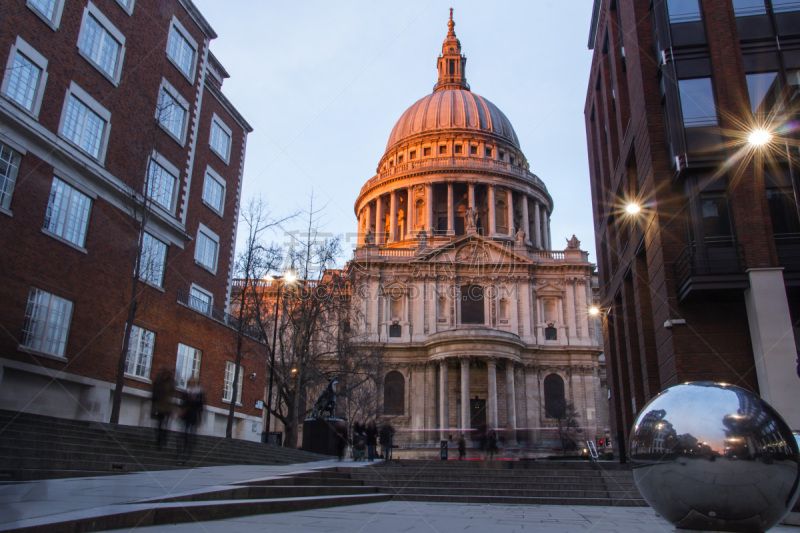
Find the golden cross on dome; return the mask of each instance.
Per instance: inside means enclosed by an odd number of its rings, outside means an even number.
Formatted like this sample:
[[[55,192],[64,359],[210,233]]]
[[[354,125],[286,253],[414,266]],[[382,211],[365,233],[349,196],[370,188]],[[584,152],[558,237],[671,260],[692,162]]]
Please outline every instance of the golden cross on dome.
[[[450,18],[448,22],[448,27],[449,29],[448,36],[455,36],[454,29],[455,23],[453,20],[453,9],[451,6],[450,11]]]

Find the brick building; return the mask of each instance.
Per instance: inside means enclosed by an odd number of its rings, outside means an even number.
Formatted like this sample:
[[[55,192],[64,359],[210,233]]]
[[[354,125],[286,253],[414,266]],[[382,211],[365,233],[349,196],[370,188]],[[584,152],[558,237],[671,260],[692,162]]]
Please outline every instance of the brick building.
[[[612,424],[621,440],[645,402],[663,389],[680,382],[711,379],[736,384],[757,392],[774,406],[794,429],[800,428],[800,390],[797,373],[796,325],[800,316],[800,227],[796,202],[797,144],[790,124],[797,119],[796,97],[800,77],[800,2],[781,0],[595,0],[589,46],[594,52],[585,110],[602,303],[607,312],[604,317],[605,351],[608,357]],[[760,127],[772,132],[768,143],[759,147],[749,135]],[[625,207],[634,202],[642,209],[630,215]]]
[[[190,0],[11,0],[0,5],[0,56],[5,66],[0,87],[0,246],[4,251],[0,266],[4,282],[0,291],[0,408],[73,418],[108,420],[138,256],[140,263],[136,312],[126,367],[120,423],[148,425],[151,379],[161,367],[175,369],[181,387],[194,372],[206,390],[207,414],[199,431],[223,435],[231,396],[235,337],[228,310],[246,138],[252,128],[220,91],[227,72],[208,49],[215,32]],[[239,379],[236,437],[259,440],[261,412],[253,407],[264,394],[264,346],[248,340]]]

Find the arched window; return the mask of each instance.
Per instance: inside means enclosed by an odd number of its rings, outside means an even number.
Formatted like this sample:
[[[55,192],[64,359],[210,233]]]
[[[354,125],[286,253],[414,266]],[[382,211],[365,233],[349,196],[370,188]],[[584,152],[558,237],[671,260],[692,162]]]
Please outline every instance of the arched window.
[[[386,375],[384,383],[384,415],[404,415],[404,377],[399,371],[391,371]]]
[[[558,374],[550,374],[544,379],[545,413],[546,417],[553,418],[560,418],[564,416],[566,405],[564,385],[563,379]]]

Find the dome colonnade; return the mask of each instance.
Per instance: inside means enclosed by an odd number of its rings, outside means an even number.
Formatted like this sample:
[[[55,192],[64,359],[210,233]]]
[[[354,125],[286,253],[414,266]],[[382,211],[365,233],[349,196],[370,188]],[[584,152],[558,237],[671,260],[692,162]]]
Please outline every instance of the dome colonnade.
[[[355,213],[359,222],[359,245],[370,244],[404,246],[424,232],[426,237],[452,237],[474,232],[495,239],[512,239],[522,229],[525,243],[539,249],[551,249],[550,217],[554,204],[542,180],[532,174],[510,121],[496,105],[469,90],[464,73],[466,58],[461,53],[461,45],[454,34],[452,17],[438,62],[439,78],[433,92],[413,104],[398,120],[388,140],[386,150],[378,165],[377,174],[364,185],[355,203]]]

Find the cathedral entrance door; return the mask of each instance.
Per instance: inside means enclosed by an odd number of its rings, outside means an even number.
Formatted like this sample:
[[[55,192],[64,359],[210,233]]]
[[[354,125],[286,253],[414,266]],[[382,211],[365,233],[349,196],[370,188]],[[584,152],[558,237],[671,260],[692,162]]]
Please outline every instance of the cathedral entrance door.
[[[470,400],[470,428],[474,430],[479,429],[485,429],[486,425],[486,400],[475,398]],[[480,440],[479,431],[474,431],[470,434],[472,435],[472,440]]]

